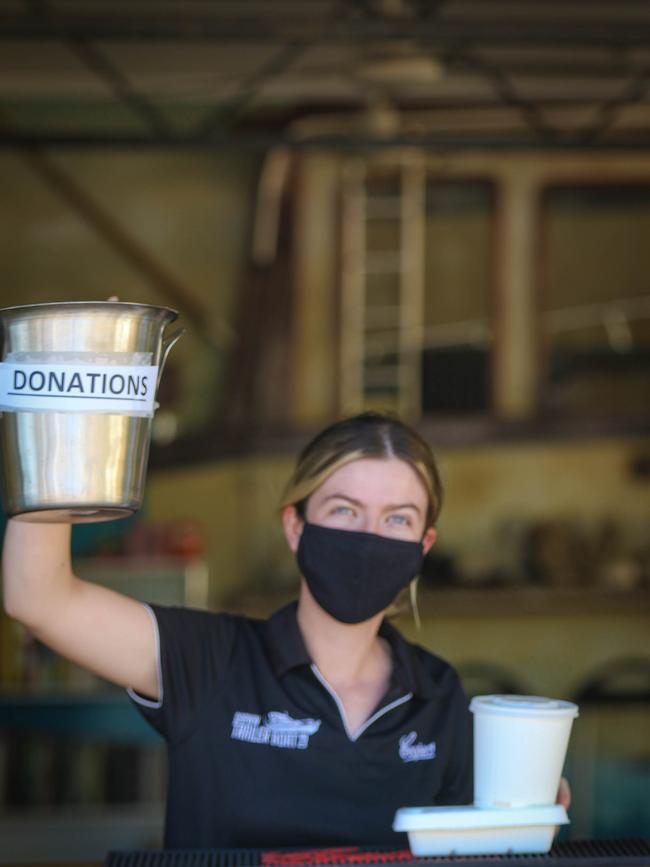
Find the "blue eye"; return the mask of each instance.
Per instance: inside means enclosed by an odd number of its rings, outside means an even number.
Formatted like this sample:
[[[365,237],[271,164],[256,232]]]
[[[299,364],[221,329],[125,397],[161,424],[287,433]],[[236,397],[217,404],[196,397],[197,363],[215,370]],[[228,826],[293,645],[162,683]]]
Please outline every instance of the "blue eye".
[[[341,505],[335,507],[332,511],[332,513],[337,514],[352,514],[352,509],[348,506]]]
[[[408,516],[401,514],[390,515],[389,519],[390,521],[399,525],[410,525],[411,522]]]

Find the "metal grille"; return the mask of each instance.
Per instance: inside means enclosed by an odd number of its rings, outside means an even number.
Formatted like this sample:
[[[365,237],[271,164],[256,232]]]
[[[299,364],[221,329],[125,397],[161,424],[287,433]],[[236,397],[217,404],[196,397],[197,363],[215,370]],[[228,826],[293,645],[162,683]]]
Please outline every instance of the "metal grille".
[[[371,849],[359,847],[347,847],[339,849],[285,850],[235,849],[215,850],[146,850],[109,852],[103,867],[283,867],[311,865],[356,865],[392,867],[413,867],[424,864],[450,863],[457,867],[486,867],[487,863],[503,867],[592,867],[650,867],[650,843],[643,838],[563,842],[555,845],[548,854],[462,857],[457,856],[416,858],[408,852],[383,848]]]

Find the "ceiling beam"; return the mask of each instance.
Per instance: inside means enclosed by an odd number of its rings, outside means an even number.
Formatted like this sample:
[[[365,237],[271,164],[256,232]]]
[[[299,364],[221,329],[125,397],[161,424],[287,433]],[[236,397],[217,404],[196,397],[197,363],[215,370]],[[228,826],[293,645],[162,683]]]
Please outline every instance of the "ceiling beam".
[[[229,43],[233,41],[284,44],[288,42],[355,43],[417,39],[433,46],[446,46],[460,42],[471,42],[480,44],[636,47],[650,44],[650,19],[642,4],[638,16],[626,15],[599,17],[588,12],[583,16],[554,16],[551,7],[543,17],[511,14],[503,17],[425,18],[418,15],[373,17],[303,16],[260,15],[258,9],[251,15],[198,15],[187,12],[172,14],[92,14],[57,12],[56,25],[34,13],[0,12],[0,41],[60,41],[59,27],[71,37],[104,42],[149,41],[179,42],[204,41]]]
[[[153,102],[137,91],[123,72],[116,67],[98,47],[84,40],[73,38],[66,38],[65,43],[69,50],[76,55],[89,70],[106,83],[113,95],[136,115],[154,135],[171,140],[174,135],[174,131],[164,115]]]
[[[103,51],[83,37],[69,35],[48,0],[25,0],[29,13],[35,15],[47,24],[71,53],[75,55],[90,72],[104,82],[112,94],[135,114],[155,136],[171,138],[173,131],[165,116],[149,99],[137,92],[127,77],[106,55]]]
[[[533,61],[513,60],[503,57],[490,56],[487,62],[498,63],[499,68],[508,76],[528,79],[535,78],[555,83],[559,80],[567,82],[568,89],[575,80],[591,79],[599,83],[614,79],[628,79],[635,71],[635,67],[631,62],[621,59],[612,59],[608,61],[569,59],[565,57],[554,58],[550,46],[548,60],[537,59]],[[472,64],[466,62],[464,57],[460,56],[444,60],[447,67],[454,70],[472,69]],[[474,55],[485,59],[480,52],[482,46],[478,46],[478,53]]]
[[[471,69],[483,77],[493,89],[497,98],[502,105],[517,110],[524,122],[543,144],[554,140],[557,136],[557,131],[547,124],[541,107],[538,102],[523,97],[518,91],[505,71],[499,66],[475,54],[470,50],[461,47],[452,49],[447,56],[443,55],[442,59],[444,63],[448,61],[461,60],[466,67]]]
[[[114,133],[84,134],[57,133],[53,131],[42,134],[4,130],[0,131],[0,150],[29,150],[43,147],[66,149],[158,149],[199,150],[219,148],[236,150],[263,151],[281,145],[301,150],[329,150],[351,152],[373,151],[392,148],[413,147],[444,153],[455,151],[479,150],[608,151],[650,151],[650,128],[637,132],[625,131],[610,139],[585,140],[578,131],[556,131],[556,136],[543,142],[531,132],[495,133],[476,132],[463,135],[458,133],[404,134],[385,138],[345,134],[314,137],[307,140],[295,139],[282,131],[270,132],[222,133],[214,135],[208,140],[184,137],[178,137],[173,140],[147,135]]]
[[[194,131],[194,136],[200,139],[209,139],[217,132],[225,128],[231,127],[241,113],[255,98],[265,83],[275,77],[285,72],[306,50],[308,43],[290,43],[282,47],[248,76],[244,77],[239,83],[237,90],[232,96],[209,111],[196,127]]]
[[[614,125],[625,107],[644,101],[647,96],[650,85],[650,67],[637,72],[619,95],[603,102],[598,111],[596,119],[592,126],[580,134],[583,142],[594,143],[609,129]]]

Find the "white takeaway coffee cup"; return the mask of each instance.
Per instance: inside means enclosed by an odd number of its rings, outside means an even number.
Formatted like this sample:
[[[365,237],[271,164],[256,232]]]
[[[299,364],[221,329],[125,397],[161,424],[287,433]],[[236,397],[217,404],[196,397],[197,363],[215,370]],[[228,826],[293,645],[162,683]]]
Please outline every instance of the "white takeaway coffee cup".
[[[505,695],[474,696],[469,706],[474,715],[474,803],[477,808],[520,807],[548,805],[555,803],[573,720],[578,714],[578,706],[571,702],[535,696]]]

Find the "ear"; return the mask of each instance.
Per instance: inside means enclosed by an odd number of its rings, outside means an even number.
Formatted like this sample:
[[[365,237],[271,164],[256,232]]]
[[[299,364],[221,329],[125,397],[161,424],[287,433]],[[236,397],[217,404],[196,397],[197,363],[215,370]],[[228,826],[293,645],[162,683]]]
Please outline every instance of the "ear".
[[[429,527],[426,531],[422,540],[423,552],[426,555],[431,548],[435,542],[437,537],[437,530],[433,527]]]
[[[288,505],[282,508],[282,521],[285,535],[290,550],[295,554],[297,550],[304,523],[302,518],[298,514],[294,505]]]

